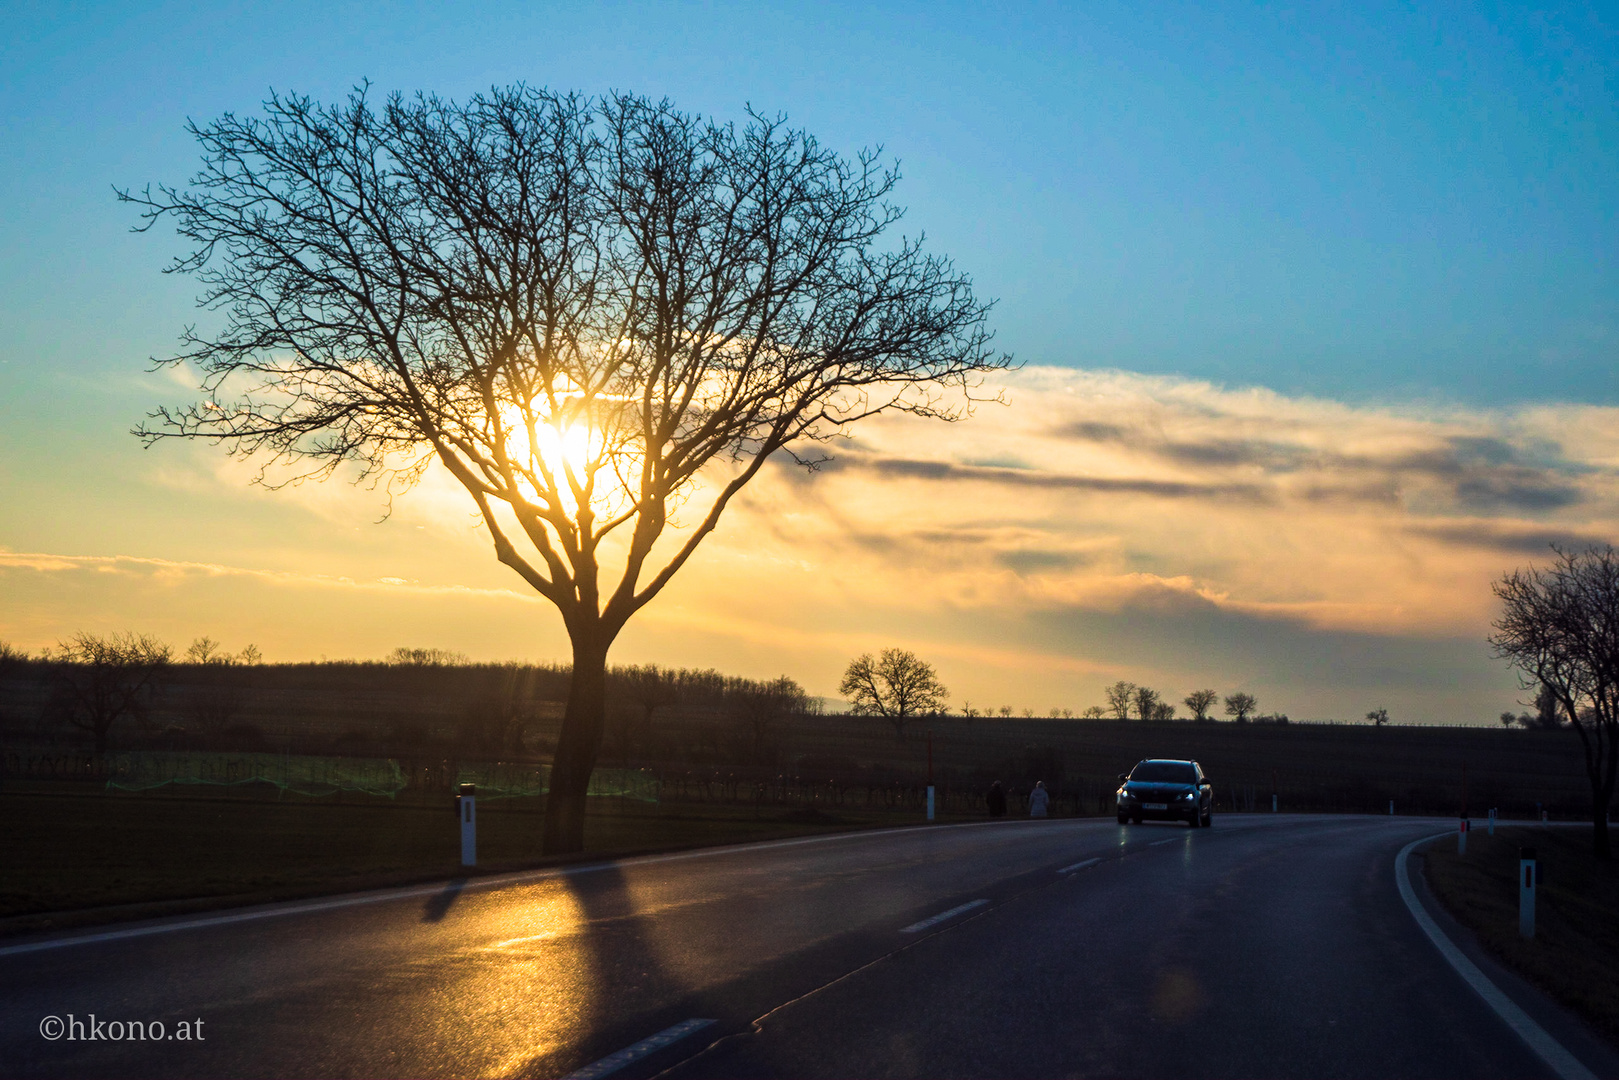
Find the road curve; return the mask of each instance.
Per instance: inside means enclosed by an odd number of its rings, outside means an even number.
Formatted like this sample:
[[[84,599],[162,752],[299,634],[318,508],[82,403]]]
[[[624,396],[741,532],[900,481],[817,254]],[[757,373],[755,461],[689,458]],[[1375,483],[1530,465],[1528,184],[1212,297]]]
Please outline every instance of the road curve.
[[[1449,822],[1406,818],[1244,815],[1219,817],[1213,829],[1064,820],[884,831],[655,857],[536,874],[488,888],[475,882],[191,919],[0,948],[0,1076],[649,1076],[856,1076],[1539,1077],[1553,1073],[1450,967],[1414,923],[1393,881],[1394,855],[1409,841],[1444,829]],[[84,1024],[160,1020],[167,1035],[200,1018],[202,1039],[114,1040],[108,1027],[48,1040],[40,1027],[52,1017]]]

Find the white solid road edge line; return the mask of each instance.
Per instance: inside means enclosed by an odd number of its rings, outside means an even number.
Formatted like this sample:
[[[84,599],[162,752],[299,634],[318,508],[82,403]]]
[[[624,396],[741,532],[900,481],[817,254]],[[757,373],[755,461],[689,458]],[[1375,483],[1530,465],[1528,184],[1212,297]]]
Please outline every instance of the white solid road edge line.
[[[989,903],[989,899],[978,899],[940,913],[932,917],[901,929],[901,933],[915,933],[929,928],[961,914]]]
[[[716,1020],[692,1018],[677,1024],[575,1071],[563,1080],[595,1080],[609,1075],[636,1061],[676,1042],[695,1032],[715,1024]]]
[[[1099,863],[1101,859],[1097,857],[1087,859],[1082,861],[1059,869],[1055,873],[1062,874],[1067,873],[1088,867]]]
[[[283,901],[249,909],[92,933],[77,932],[0,948],[0,957],[260,920],[437,895],[460,880],[459,891],[467,892],[534,883],[613,869],[704,858],[725,857],[762,850],[841,841],[869,839],[916,832],[915,826],[828,834],[791,839],[712,847],[658,855],[635,856],[574,866],[525,871],[474,878],[441,880],[432,884],[346,894],[314,901]],[[1027,823],[993,821],[950,824],[933,828],[956,830]]]
[[[1450,965],[1562,1080],[1597,1080],[1595,1075],[1517,1005],[1457,948],[1422,907],[1409,880],[1408,861],[1411,852],[1419,845],[1455,834],[1449,831],[1409,842],[1397,855],[1395,861],[1395,877],[1401,897],[1415,920]]]

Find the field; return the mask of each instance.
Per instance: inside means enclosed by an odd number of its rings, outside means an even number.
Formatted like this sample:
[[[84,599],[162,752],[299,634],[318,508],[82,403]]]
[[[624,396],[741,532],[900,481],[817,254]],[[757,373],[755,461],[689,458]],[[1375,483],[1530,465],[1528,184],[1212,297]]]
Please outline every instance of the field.
[[[278,799],[249,791],[208,798],[164,793],[119,794],[33,784],[0,792],[0,809],[8,823],[0,849],[5,876],[0,885],[0,933],[23,931],[451,877],[461,874],[457,821],[446,802],[434,805],[350,796],[326,800]],[[590,857],[797,836],[900,822],[885,814],[830,815],[814,811],[708,806],[663,807],[595,799],[586,825]],[[491,801],[479,808],[479,873],[548,865],[538,850],[540,799]]]
[[[388,798],[346,789],[315,798],[261,783],[166,785],[138,792],[108,790],[108,765],[52,717],[48,666],[37,665],[0,683],[0,805],[9,827],[0,832],[0,918],[15,928],[75,910],[84,918],[147,912],[139,905],[235,902],[450,875],[458,871],[450,790],[465,768],[497,761],[524,769],[546,760],[557,730],[567,675],[554,669],[487,665],[411,670],[370,663],[226,668],[178,667],[142,725],[125,724],[112,748],[150,759],[201,756],[229,768],[252,753],[373,767],[401,779]],[[1577,739],[1563,732],[1354,724],[1257,724],[939,717],[911,724],[902,740],[881,720],[841,715],[784,716],[762,734],[739,723],[720,701],[677,704],[646,714],[617,699],[600,765],[634,775],[657,802],[593,798],[586,847],[599,855],[921,821],[930,758],[942,818],[982,817],[984,791],[993,779],[1008,785],[1015,814],[1035,781],[1045,781],[1058,816],[1111,814],[1116,775],[1148,756],[1195,757],[1214,779],[1217,813],[1269,811],[1274,793],[1282,810],[1384,813],[1444,814],[1498,807],[1503,817],[1588,818],[1588,793]],[[536,865],[541,798],[480,798],[481,868]]]

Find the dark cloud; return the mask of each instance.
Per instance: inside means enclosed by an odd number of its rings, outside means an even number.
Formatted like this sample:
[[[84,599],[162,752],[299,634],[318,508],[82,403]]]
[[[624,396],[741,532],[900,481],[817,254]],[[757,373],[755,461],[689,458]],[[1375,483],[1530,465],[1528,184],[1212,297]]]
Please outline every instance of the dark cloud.
[[[1110,423],[1083,421],[1061,426],[1053,432],[1060,438],[1069,438],[1081,441],[1102,442],[1117,442],[1126,441],[1133,433],[1130,429]]]
[[[1254,502],[1270,501],[1265,488],[1250,484],[1212,484],[1132,478],[1087,477],[1032,470],[979,466],[901,458],[874,458],[859,464],[880,475],[939,481],[974,481],[1036,488],[1150,495],[1167,498],[1231,498]]]
[[[1564,508],[1581,502],[1584,496],[1578,487],[1565,482],[1554,480],[1542,473],[1519,469],[1506,474],[1496,472],[1482,472],[1457,481],[1453,487],[1457,502],[1467,509],[1477,511],[1504,509],[1527,512],[1545,512]]]
[[[1206,468],[1256,467],[1273,476],[1307,470],[1370,476],[1366,480],[1308,485],[1293,493],[1311,501],[1360,499],[1378,503],[1394,502],[1404,488],[1430,486],[1445,490],[1454,507],[1471,512],[1545,513],[1580,503],[1585,493],[1569,478],[1591,472],[1590,467],[1568,460],[1557,444],[1538,439],[1521,445],[1496,436],[1452,435],[1431,448],[1392,455],[1342,454],[1264,438],[1173,441],[1151,432],[1103,423],[1075,423],[1058,430],[1057,434],[1067,438],[1124,446],[1182,465]]]
[[[1056,570],[1068,570],[1086,564],[1089,560],[1075,553],[1049,550],[1026,549],[997,553],[995,561],[1020,575],[1024,575]]]
[[[1609,538],[1564,529],[1527,527],[1484,521],[1411,524],[1405,528],[1407,532],[1440,540],[1453,545],[1500,552],[1505,554],[1550,557],[1553,546],[1577,550],[1612,542]]]

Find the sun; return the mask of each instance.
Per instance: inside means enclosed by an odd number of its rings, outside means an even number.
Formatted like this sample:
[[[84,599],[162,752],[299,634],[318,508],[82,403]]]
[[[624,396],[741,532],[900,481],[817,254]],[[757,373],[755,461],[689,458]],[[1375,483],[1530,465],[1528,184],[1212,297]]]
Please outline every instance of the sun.
[[[537,456],[560,486],[566,487],[570,479],[580,481],[584,480],[591,461],[591,432],[585,424],[575,423],[561,430],[554,426],[542,423],[535,426]]]

